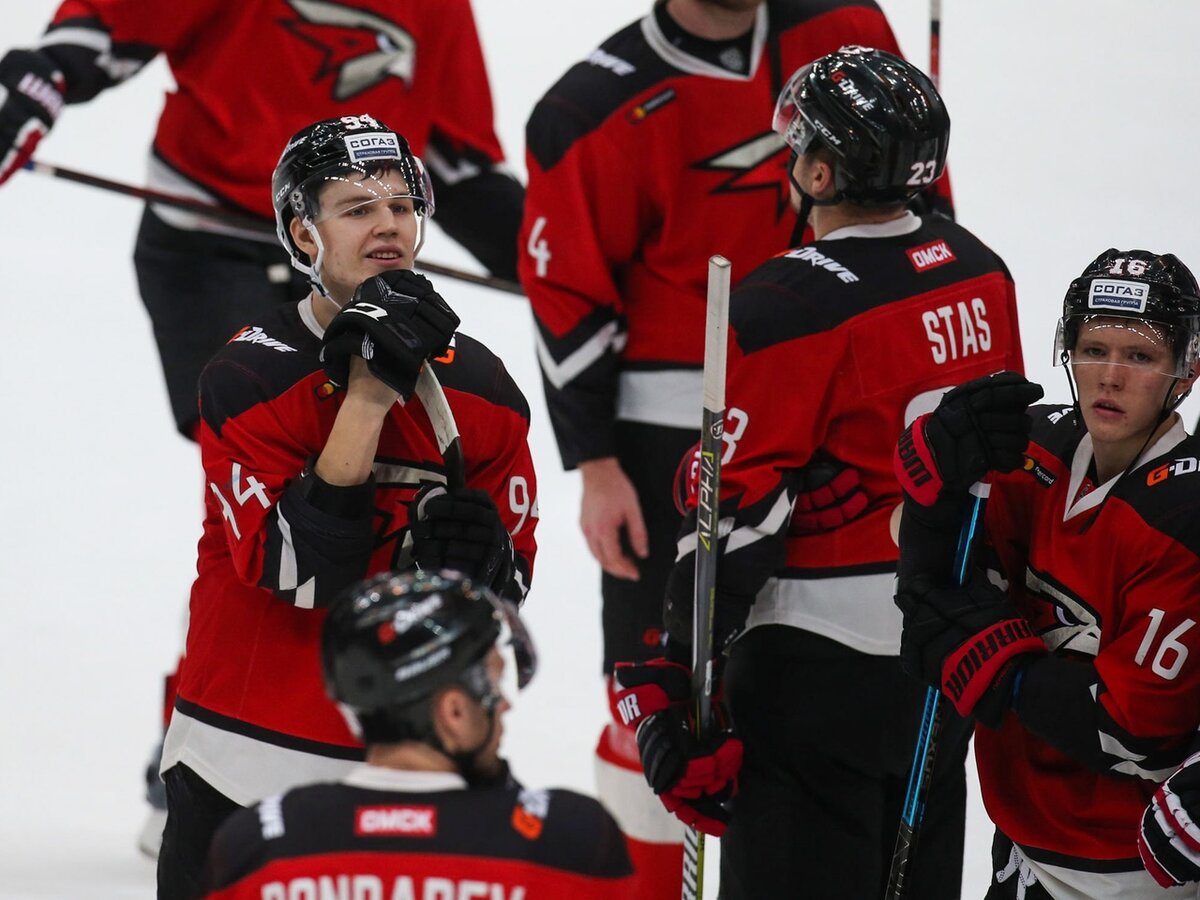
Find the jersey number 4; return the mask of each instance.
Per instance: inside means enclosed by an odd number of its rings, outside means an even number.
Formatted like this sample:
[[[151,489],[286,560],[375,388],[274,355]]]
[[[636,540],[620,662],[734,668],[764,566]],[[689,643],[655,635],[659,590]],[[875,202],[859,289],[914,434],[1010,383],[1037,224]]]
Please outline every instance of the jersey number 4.
[[[241,463],[232,464],[231,487],[234,498],[240,508],[253,496],[265,510],[270,507],[270,501],[267,497],[264,484],[253,475],[247,475],[243,486]],[[215,482],[210,482],[209,486],[221,505],[224,518],[228,521],[236,539],[240,540],[241,534],[231,505]]]

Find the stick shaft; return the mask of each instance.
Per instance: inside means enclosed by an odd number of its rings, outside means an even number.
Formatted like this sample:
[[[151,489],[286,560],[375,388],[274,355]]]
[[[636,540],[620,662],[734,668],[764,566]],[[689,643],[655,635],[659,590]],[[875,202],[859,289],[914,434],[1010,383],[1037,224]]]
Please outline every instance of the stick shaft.
[[[693,645],[692,694],[696,704],[696,727],[698,734],[706,733],[711,722],[713,624],[716,604],[715,590],[718,559],[720,468],[723,449],[723,429],[725,414],[726,341],[730,287],[730,262],[723,257],[714,255],[709,261],[703,385],[703,405],[697,515],[697,545],[695,561],[695,591],[693,601]],[[705,834],[690,827],[685,834],[682,900],[702,900]]]
[[[936,755],[937,743],[942,728],[944,703],[939,690],[932,687],[927,690],[924,709],[916,743],[885,897],[889,900],[901,900],[905,895],[905,878],[924,816]],[[964,585],[969,577],[972,552],[983,524],[983,516],[990,485],[984,481],[971,486],[972,501],[960,532],[955,558],[953,575],[957,584]]]

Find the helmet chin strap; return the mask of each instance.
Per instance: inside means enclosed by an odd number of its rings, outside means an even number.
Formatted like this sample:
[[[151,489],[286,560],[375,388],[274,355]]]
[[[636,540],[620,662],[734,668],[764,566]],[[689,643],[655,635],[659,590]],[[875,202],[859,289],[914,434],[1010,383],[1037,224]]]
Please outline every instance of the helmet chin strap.
[[[799,155],[793,151],[788,169],[788,178],[791,186],[801,198],[796,227],[794,230],[791,243],[795,245],[799,245],[804,229],[809,223],[809,218],[815,206],[831,206],[839,204],[843,198],[843,192],[839,190],[831,198],[820,200],[808,193],[801,185],[795,174],[795,163]]]

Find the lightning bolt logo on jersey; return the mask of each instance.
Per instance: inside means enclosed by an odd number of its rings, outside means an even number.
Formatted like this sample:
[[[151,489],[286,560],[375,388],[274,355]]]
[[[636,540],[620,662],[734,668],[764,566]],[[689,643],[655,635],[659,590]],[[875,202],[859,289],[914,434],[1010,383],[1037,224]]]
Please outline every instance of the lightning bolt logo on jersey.
[[[416,42],[411,33],[402,26],[378,15],[326,0],[286,0],[298,15],[297,19],[283,23],[286,28],[302,40],[318,48],[324,54],[313,81],[333,80],[332,96],[337,101],[347,100],[393,77],[401,80],[408,89],[412,88],[416,63]]]
[[[897,52],[896,41],[881,12],[870,2],[781,0],[760,6],[743,55],[714,62],[701,45],[667,36],[661,6],[607,39],[595,53],[571,68],[536,105],[527,126],[528,189],[518,268],[538,324],[538,353],[560,450],[566,465],[611,454],[612,423],[617,419],[683,428],[699,428],[705,260],[717,250],[732,261],[734,282],[789,245],[796,218],[789,205],[787,149],[770,127],[776,97],[791,72],[846,43],[861,43]]]
[[[781,136],[773,131],[767,131],[691,165],[695,169],[730,173],[728,177],[710,191],[711,195],[752,191],[771,191],[775,198],[775,222],[781,221],[789,207],[789,197],[787,173],[790,162],[790,153]]]

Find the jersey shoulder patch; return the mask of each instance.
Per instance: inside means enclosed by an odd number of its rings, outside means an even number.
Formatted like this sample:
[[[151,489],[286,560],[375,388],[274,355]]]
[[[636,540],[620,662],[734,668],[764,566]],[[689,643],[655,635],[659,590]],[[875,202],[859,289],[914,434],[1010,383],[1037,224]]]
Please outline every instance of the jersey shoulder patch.
[[[639,19],[614,34],[584,60],[574,65],[537,103],[526,125],[526,142],[528,151],[544,172],[556,165],[577,142],[602,126],[607,119],[636,97],[660,82],[678,72],[662,60],[645,41]]]
[[[528,422],[531,416],[528,402],[500,359],[481,342],[459,331],[446,355],[434,360],[434,371],[444,388],[477,396],[490,403],[510,409]]]

